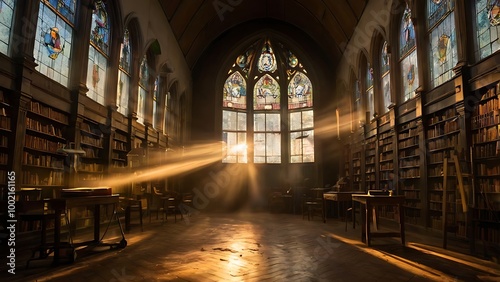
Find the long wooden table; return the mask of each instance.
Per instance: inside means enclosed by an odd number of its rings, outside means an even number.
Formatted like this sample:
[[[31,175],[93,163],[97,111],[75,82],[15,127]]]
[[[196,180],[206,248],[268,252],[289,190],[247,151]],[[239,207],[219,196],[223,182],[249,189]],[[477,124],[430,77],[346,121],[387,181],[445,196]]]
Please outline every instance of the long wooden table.
[[[55,210],[56,218],[61,218],[63,211],[76,207],[93,207],[94,223],[94,236],[93,240],[83,242],[76,244],[79,246],[102,245],[107,246],[124,248],[127,244],[121,223],[116,213],[119,203],[119,194],[114,195],[96,196],[79,196],[55,199],[55,201],[63,201],[65,205],[57,205],[61,207]],[[100,207],[104,205],[113,205],[113,214],[111,219],[112,221],[115,217],[118,222],[122,237],[121,242],[111,243],[105,243],[101,242],[100,233]],[[61,227],[61,221],[56,219],[54,227],[54,263],[58,263],[60,257],[61,243],[60,239]]]
[[[362,225],[361,240],[370,246],[372,237],[400,237],[403,245],[405,245],[404,211],[403,208],[405,196],[367,195],[369,194],[352,194],[353,208],[356,201],[361,204],[361,210],[360,210],[362,221]],[[399,232],[372,232],[370,227],[371,223],[371,219],[373,216],[372,212],[374,208],[380,206],[394,206],[399,208],[399,222],[400,228]],[[355,212],[353,212],[353,222],[355,222]]]
[[[341,205],[343,210],[345,210],[344,204],[348,203],[349,204],[351,203],[353,194],[362,194],[365,192],[357,191],[329,191],[323,193],[323,202],[325,215],[325,219],[326,219],[327,203],[327,201],[337,202],[337,213],[338,217],[340,217],[341,211]]]

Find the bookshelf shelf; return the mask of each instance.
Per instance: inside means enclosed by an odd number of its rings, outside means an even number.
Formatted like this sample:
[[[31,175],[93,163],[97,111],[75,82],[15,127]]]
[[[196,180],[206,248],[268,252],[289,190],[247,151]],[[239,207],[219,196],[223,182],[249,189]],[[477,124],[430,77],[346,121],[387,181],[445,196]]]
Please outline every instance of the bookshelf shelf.
[[[77,181],[80,186],[93,185],[93,182],[103,179],[105,171],[105,165],[108,159],[105,150],[105,137],[103,131],[104,125],[98,123],[87,119],[83,119],[80,126],[80,146],[83,151],[85,151],[85,155],[80,158],[80,162],[77,167]]]

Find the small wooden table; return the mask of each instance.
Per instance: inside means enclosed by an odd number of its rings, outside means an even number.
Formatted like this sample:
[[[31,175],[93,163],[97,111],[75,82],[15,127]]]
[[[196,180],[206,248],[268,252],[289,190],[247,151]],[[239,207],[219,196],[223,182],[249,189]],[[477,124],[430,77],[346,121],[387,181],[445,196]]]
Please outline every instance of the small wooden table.
[[[344,205],[345,203],[350,204],[352,200],[352,195],[355,194],[364,194],[364,192],[358,191],[329,191],[323,193],[323,203],[324,207],[325,217],[326,219],[327,201],[337,202],[337,213],[338,217],[340,217],[341,211],[341,205],[343,209],[345,209]]]
[[[355,202],[361,203],[361,211],[360,211],[363,224],[362,223],[362,227],[361,240],[369,246],[371,245],[371,237],[400,237],[403,245],[405,245],[404,216],[404,212],[403,207],[405,196],[394,196],[359,194],[352,194],[353,208]],[[399,210],[399,216],[400,232],[371,232],[370,225],[371,221],[370,220],[373,216],[372,212],[373,208],[379,206],[397,206]],[[355,214],[353,211],[353,222],[355,219]]]

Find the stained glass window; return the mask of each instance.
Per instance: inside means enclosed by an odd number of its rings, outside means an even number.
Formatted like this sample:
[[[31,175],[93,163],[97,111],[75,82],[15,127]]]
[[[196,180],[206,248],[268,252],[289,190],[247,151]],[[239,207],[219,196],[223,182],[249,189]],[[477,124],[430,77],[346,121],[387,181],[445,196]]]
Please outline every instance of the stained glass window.
[[[476,59],[479,60],[487,57],[496,52],[500,49],[500,42],[499,38],[500,32],[500,0],[477,0],[475,4],[475,15],[476,25],[474,25],[477,37],[475,37],[476,43],[475,49],[476,55]]]
[[[137,105],[137,121],[140,123],[144,123],[145,107],[149,78],[149,73],[147,61],[147,57],[145,54],[141,62],[139,74],[139,81]]]
[[[53,0],[49,1],[41,1],[39,8],[33,56],[37,65],[36,70],[64,86],[69,86],[69,71],[71,60],[72,41],[74,29],[75,1],[64,0]]]
[[[366,82],[366,89],[367,109],[370,117],[374,114],[375,110],[374,109],[374,97],[373,80],[374,82],[373,75],[373,69],[370,64],[369,62],[367,65],[366,78],[365,76]]]
[[[270,72],[272,73],[276,71],[277,67],[276,58],[272,47],[270,43],[266,42],[263,47],[258,62],[258,70],[261,72]]]
[[[278,82],[272,77],[268,74],[266,74],[260,78],[255,85],[254,90],[254,110],[280,110],[280,86]]]
[[[288,108],[290,109],[309,108],[313,106],[312,99],[312,91],[313,91],[311,82],[305,74],[301,72],[296,72],[288,85]]]
[[[243,53],[237,57],[229,72],[223,88],[222,137],[225,145],[223,149],[223,162],[230,163],[245,163],[251,159],[255,163],[280,164],[284,159],[282,155],[283,144],[288,144],[289,148],[285,149],[288,153],[288,160],[293,163],[314,162],[313,111],[313,87],[306,70],[297,57],[281,43],[272,45],[270,39],[252,45]],[[283,119],[282,115],[286,112],[290,112],[290,127],[282,127]],[[253,158],[248,159],[246,141],[252,140]],[[279,66],[285,68],[280,73],[285,74],[285,78],[280,80],[277,70]],[[248,113],[246,103],[253,103],[253,111]],[[251,131],[247,129],[247,120],[254,123]],[[254,55],[256,49],[262,51]],[[288,105],[284,110],[281,105]],[[260,43],[262,48],[258,47]]]
[[[246,109],[246,92],[247,88],[246,85],[246,81],[241,74],[237,71],[230,75],[226,80],[223,91],[223,95],[224,97],[223,102],[223,106],[225,107],[239,109]]]
[[[402,18],[400,40],[400,61],[401,75],[403,90],[403,101],[406,101],[415,97],[415,91],[419,85],[416,41],[415,30],[411,17],[411,11],[407,5]]]
[[[8,54],[11,34],[11,30],[13,21],[13,16],[15,5],[15,0],[0,0],[0,52],[4,54]]]
[[[384,110],[387,111],[389,106],[392,102],[390,90],[390,55],[388,51],[388,45],[387,41],[385,41],[382,47],[381,56],[381,76],[384,107]]]
[[[164,112],[163,129],[163,134],[167,135],[168,133],[169,114],[170,96],[170,92],[166,92],[168,93],[165,96],[165,103]]]
[[[130,77],[131,63],[130,65],[131,56],[130,35],[128,29],[125,29],[123,41],[121,44],[120,53],[119,69],[118,74],[117,97],[117,110],[121,113],[126,116],[128,115],[128,105],[130,89]]]
[[[152,122],[153,128],[157,129],[157,115],[160,99],[159,100],[160,82],[160,78],[159,76],[155,79],[154,83],[153,100],[153,113]]]
[[[454,9],[454,0],[428,0],[428,26],[430,34],[430,47],[431,53],[430,57],[431,73],[431,86],[434,87],[438,86],[452,78],[453,74],[453,67],[458,63],[455,26]]]
[[[102,1],[96,1],[95,4],[96,9],[93,11],[90,37],[89,54],[87,78],[87,86],[89,90],[87,94],[90,98],[103,105],[105,104],[105,95],[106,77],[108,61],[109,43],[109,35],[110,29],[109,24],[109,20],[105,5]]]
[[[355,80],[353,87],[354,89],[354,112],[358,119],[359,122],[363,116],[363,113],[361,113],[362,109],[361,98],[361,91],[360,82],[359,80]]]

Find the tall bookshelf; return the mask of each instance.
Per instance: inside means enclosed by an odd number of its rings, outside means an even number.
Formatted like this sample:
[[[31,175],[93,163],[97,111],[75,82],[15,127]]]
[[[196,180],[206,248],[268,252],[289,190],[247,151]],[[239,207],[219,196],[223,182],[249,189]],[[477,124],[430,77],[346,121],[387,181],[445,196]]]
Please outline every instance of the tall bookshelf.
[[[368,190],[373,190],[377,189],[376,186],[376,145],[377,137],[375,134],[365,140],[365,148],[364,152],[365,160],[365,183],[364,187]],[[369,132],[372,133],[374,132]],[[375,132],[376,133],[376,129]]]
[[[405,195],[405,222],[412,224],[422,224],[423,208],[422,197],[424,192],[421,187],[420,182],[420,166],[421,162],[420,157],[419,140],[419,136],[421,124],[421,119],[419,118],[401,123],[398,127],[398,148],[399,170],[399,194]]]
[[[112,157],[111,155],[112,165],[111,163],[112,168],[123,168],[127,166],[127,154],[130,150],[129,145],[127,134],[126,132],[117,129],[113,132],[112,143]]]
[[[472,241],[482,241],[485,245],[486,252],[489,246],[494,246],[500,244],[500,103],[499,99],[500,89],[500,83],[497,82],[482,89],[482,95],[480,99],[473,109],[471,120],[472,150],[473,169],[475,178],[475,183],[473,199],[474,204],[472,217],[474,229],[472,236],[478,239]]]
[[[64,132],[69,122],[69,118],[67,114],[52,107],[36,101],[31,101],[28,105],[26,120],[26,128],[22,161],[21,187],[30,188],[37,187],[44,188],[43,197],[51,197],[55,195],[57,189],[61,188],[66,185],[64,170],[66,155],[60,151],[66,144],[66,140],[64,136]]]
[[[378,143],[379,167],[379,189],[388,190],[397,190],[394,184],[394,130],[391,126],[390,121],[390,117],[387,113],[387,115],[381,117],[380,122],[379,128]]]
[[[361,165],[361,153],[359,145],[358,147],[354,147],[353,151],[352,152],[352,188],[353,191],[362,191],[362,185],[361,187],[362,182]]]
[[[9,158],[9,152],[8,148],[12,139],[12,110],[10,104],[6,96],[2,90],[0,90],[0,193],[0,200],[6,200],[7,192],[7,178]]]
[[[351,167],[350,148],[350,144],[345,144],[344,147],[343,158],[344,156],[344,163],[343,176],[350,180],[351,177],[351,173],[350,171]]]
[[[88,119],[84,119],[81,124],[80,131],[80,146],[83,151],[85,151],[85,155],[81,157],[77,168],[78,174],[77,182],[79,186],[91,185],[103,179],[104,169],[106,162],[106,156],[104,148],[104,136],[101,125]]]
[[[455,152],[459,144],[459,136],[460,130],[459,117],[454,105],[438,111],[430,115],[427,121],[426,132],[427,158],[428,204],[429,217],[428,222],[428,227],[439,230],[443,230],[443,226],[454,226],[457,221],[457,194],[456,169],[453,162],[448,161],[448,186],[445,192],[443,188],[444,177],[443,179],[444,159],[450,159],[454,154],[458,154],[461,152]],[[443,212],[447,213],[446,214],[447,223],[442,222]],[[443,206],[445,200],[446,202],[446,211],[443,211]],[[459,159],[463,160],[464,155],[460,154]]]

